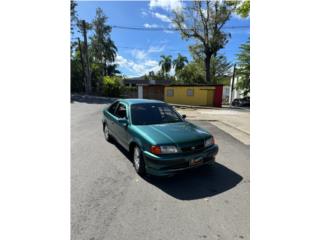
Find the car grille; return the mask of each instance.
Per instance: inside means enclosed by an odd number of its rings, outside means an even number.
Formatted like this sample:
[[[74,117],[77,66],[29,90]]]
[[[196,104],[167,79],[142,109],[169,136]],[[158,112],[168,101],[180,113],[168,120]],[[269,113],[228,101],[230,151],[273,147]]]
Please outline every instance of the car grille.
[[[199,142],[195,144],[188,146],[184,146],[180,148],[182,152],[187,153],[192,152],[196,152],[201,151],[204,147],[204,142],[202,141],[203,142]]]

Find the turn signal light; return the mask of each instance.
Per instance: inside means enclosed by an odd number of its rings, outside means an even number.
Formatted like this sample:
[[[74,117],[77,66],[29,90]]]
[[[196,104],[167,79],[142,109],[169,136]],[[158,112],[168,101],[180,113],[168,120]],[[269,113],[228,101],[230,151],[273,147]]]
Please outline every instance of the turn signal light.
[[[160,146],[151,146],[151,152],[154,154],[161,154],[161,150]]]

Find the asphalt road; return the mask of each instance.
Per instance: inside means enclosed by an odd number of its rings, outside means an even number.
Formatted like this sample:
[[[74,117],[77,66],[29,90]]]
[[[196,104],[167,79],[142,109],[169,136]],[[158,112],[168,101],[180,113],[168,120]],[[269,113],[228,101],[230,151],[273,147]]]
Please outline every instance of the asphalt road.
[[[117,145],[106,142],[103,135],[101,120],[101,109],[106,105],[98,101],[84,102],[71,102],[71,240],[77,240],[128,239],[132,240],[155,239],[181,239],[185,240],[192,239],[249,239],[250,174],[249,147],[243,144],[206,121],[193,122],[213,132],[220,149],[217,158],[217,164],[213,167],[202,168],[169,178],[151,178],[143,179],[136,174],[132,165],[123,149]]]

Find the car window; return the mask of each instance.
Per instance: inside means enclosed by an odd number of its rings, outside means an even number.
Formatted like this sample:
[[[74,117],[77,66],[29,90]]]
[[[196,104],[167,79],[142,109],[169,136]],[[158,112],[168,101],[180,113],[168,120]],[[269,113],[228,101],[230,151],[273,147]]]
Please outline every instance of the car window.
[[[115,111],[118,104],[118,101],[114,103],[108,108],[108,112],[112,114],[113,116],[115,113]]]
[[[161,124],[168,123],[181,122],[183,121],[179,115],[172,109],[172,107],[166,104],[162,103],[145,103],[141,104],[133,104],[131,107],[131,116],[132,124],[137,125],[142,125]]]
[[[120,118],[127,118],[126,110],[126,106],[124,104],[120,103],[119,104],[115,113],[115,117],[116,116]]]

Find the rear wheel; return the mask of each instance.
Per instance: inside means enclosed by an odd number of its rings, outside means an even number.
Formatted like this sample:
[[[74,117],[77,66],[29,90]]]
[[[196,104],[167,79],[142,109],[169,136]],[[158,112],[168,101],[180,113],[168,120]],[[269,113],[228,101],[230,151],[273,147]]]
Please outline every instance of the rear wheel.
[[[135,146],[133,150],[133,164],[136,171],[139,175],[144,175],[145,173],[145,165],[142,153],[139,147],[137,146]]]

